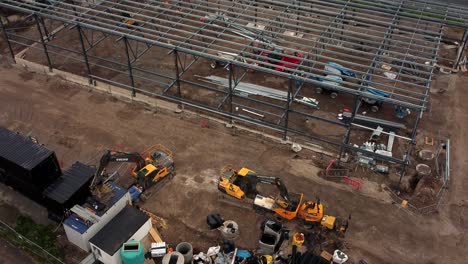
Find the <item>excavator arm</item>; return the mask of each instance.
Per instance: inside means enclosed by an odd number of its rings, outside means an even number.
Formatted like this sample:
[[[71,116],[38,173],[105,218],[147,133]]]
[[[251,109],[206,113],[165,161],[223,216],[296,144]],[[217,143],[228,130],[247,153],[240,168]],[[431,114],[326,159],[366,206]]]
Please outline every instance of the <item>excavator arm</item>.
[[[101,157],[99,166],[97,170],[91,183],[90,188],[93,189],[99,184],[103,182],[104,171],[110,162],[129,162],[138,164],[137,165],[134,171],[138,171],[143,168],[147,164],[143,158],[140,154],[135,152],[131,153],[121,152],[108,150],[105,154]]]
[[[280,195],[285,202],[289,203],[290,201],[290,199],[288,191],[282,180],[280,178],[271,176],[264,176],[258,175],[257,178],[258,182],[262,183],[267,184],[275,185],[278,189],[280,191]]]

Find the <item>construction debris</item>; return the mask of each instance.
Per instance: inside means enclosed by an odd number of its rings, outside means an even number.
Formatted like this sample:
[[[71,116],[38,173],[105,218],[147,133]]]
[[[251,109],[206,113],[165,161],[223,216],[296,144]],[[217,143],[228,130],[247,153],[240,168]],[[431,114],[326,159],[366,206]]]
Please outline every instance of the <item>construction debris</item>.
[[[153,239],[156,243],[163,243],[163,241],[161,237],[157,231],[155,230],[157,229],[151,228],[149,233]]]
[[[261,96],[287,102],[288,98],[288,93],[283,91],[278,90],[262,86],[244,82],[238,84],[235,88],[233,92],[237,95],[247,97],[250,95]],[[218,85],[225,88],[225,89],[229,89],[229,79],[212,75],[210,76],[200,78],[201,81],[203,81]],[[300,96],[294,97],[294,101],[314,108],[318,108],[319,103],[316,99]]]
[[[159,227],[157,228],[167,229],[167,225],[166,220],[163,219],[163,218],[156,215],[143,208],[139,207],[137,207],[138,209],[147,215],[151,218],[152,222],[153,225]]]
[[[428,145],[433,146],[434,144],[434,139],[431,137],[427,137],[426,135],[425,140],[425,144]]]
[[[353,123],[354,123],[370,127],[376,128],[380,126],[387,129],[391,131],[393,131],[401,129],[406,129],[406,126],[403,124],[385,120],[366,116],[357,114],[354,118]],[[347,123],[351,121],[352,113],[348,112],[344,112],[343,114],[342,112],[343,122]]]

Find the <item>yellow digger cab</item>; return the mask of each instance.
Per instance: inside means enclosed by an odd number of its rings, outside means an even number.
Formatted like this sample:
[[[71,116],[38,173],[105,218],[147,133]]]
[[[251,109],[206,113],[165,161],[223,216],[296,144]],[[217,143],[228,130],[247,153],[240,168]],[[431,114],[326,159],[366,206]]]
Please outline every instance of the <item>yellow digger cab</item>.
[[[255,172],[249,169],[245,168],[241,168],[237,173],[238,176],[240,176],[244,177],[248,175],[249,174],[255,174]]]

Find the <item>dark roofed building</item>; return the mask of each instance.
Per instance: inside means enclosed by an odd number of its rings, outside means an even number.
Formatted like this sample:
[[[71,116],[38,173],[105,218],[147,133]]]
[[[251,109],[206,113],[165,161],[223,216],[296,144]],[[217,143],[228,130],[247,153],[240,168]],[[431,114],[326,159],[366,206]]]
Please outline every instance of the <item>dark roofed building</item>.
[[[64,175],[53,182],[50,186],[46,188],[43,194],[45,197],[45,202],[49,211],[49,218],[54,214],[60,221],[64,211],[71,208],[76,204],[81,204],[85,203],[86,199],[90,194],[89,185],[95,173],[96,169],[92,167],[76,161],[71,167],[64,171]]]
[[[30,170],[46,159],[54,153],[54,152],[39,144],[35,143],[28,138],[7,129],[0,128],[0,156],[5,159],[20,166],[25,169]]]
[[[148,233],[152,226],[151,223],[151,219],[144,213],[132,206],[128,205],[121,211],[95,235],[90,240],[91,249],[96,259],[106,264],[121,263],[121,258],[119,252],[119,250],[125,242],[131,239],[141,241]]]
[[[41,145],[34,142],[30,139],[17,133],[4,128],[0,128],[0,181],[8,185],[37,202],[42,203],[42,193],[46,187],[50,185],[56,179],[61,176],[62,172],[54,152]]]

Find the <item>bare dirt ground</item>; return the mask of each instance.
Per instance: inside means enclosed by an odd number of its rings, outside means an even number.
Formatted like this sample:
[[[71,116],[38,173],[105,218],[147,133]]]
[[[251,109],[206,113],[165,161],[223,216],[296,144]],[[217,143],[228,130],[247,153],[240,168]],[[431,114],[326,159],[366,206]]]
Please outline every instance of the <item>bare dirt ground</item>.
[[[36,261],[29,256],[24,253],[19,249],[14,246],[13,246],[7,241],[1,238],[0,239],[0,264],[5,264],[26,263],[36,263]]]
[[[462,88],[467,78],[461,76],[452,87],[442,95],[436,96],[433,105],[452,109],[431,114],[427,119],[438,121],[441,126],[447,126],[454,148],[453,156],[452,189],[447,204],[439,214],[428,216],[414,215],[394,204],[384,192],[380,192],[374,183],[364,181],[363,191],[359,192],[339,183],[325,181],[317,176],[319,169],[312,164],[313,153],[301,153],[297,159],[286,147],[268,142],[249,135],[233,136],[229,130],[217,124],[208,122],[208,128],[201,128],[199,119],[188,114],[177,115],[172,113],[147,111],[142,107],[121,102],[109,96],[90,91],[43,76],[26,73],[10,67],[2,67],[0,71],[0,126],[26,133],[31,131],[41,142],[56,152],[66,168],[78,160],[95,164],[105,149],[121,146],[130,151],[141,151],[154,143],[162,143],[175,152],[177,176],[149,199],[142,206],[167,219],[169,228],[161,230],[165,239],[173,245],[183,240],[193,243],[196,248],[203,250],[217,242],[218,235],[208,230],[205,220],[208,213],[218,212],[226,219],[232,219],[240,224],[241,237],[235,242],[240,246],[255,249],[258,238],[258,226],[263,218],[253,212],[220,203],[217,198],[216,179],[221,167],[227,163],[249,167],[265,175],[276,175],[282,177],[290,190],[305,193],[308,199],[321,198],[327,213],[345,216],[351,212],[353,217],[346,239],[345,251],[355,259],[363,258],[369,263],[436,263],[440,262],[463,263],[467,260],[460,251],[467,246],[468,238],[466,233],[468,220],[466,205],[468,181],[464,174],[467,164],[463,146],[467,144],[460,131],[467,130],[467,124],[456,120],[467,120],[462,104],[468,99]]]

